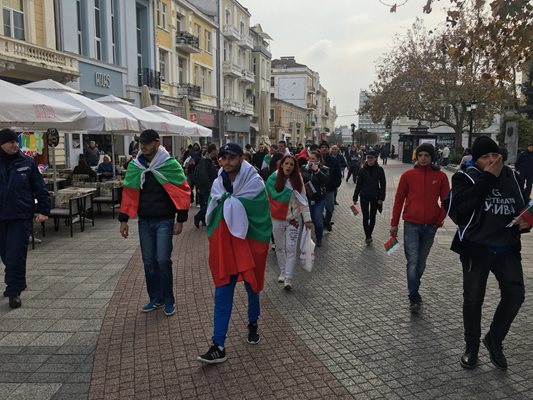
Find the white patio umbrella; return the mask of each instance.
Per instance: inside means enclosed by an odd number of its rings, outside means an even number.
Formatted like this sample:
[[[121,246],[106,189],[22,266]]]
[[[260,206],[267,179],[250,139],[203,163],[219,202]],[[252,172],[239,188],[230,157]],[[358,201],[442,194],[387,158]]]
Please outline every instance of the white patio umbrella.
[[[79,131],[97,134],[111,134],[113,162],[113,169],[115,172],[114,147],[114,134],[121,134],[123,135],[139,131],[139,125],[137,120],[123,113],[96,101],[82,95],[77,90],[49,79],[31,83],[23,86],[33,92],[41,94],[49,98],[54,99],[68,103],[80,108],[86,112],[86,118],[80,121],[72,131]]]
[[[112,95],[102,97],[95,100],[96,101],[124,113],[137,120],[141,130],[149,129],[153,129],[164,135],[182,135],[184,131],[185,126],[167,118],[145,111],[122,99]]]
[[[23,87],[19,86],[0,80],[0,125],[5,126],[28,127],[39,129],[57,128],[56,129],[70,128],[80,122],[86,115],[85,111],[80,108],[33,92]]]
[[[103,104],[82,95],[79,91],[49,79],[24,85],[24,87],[38,93],[57,100],[65,102],[86,111],[87,117],[78,124],[77,129],[71,130],[84,131],[94,133],[129,133],[139,131],[139,125],[136,119]]]
[[[174,114],[169,111],[157,106],[153,105],[142,109],[148,112],[164,117],[170,120],[183,125],[184,127],[184,136],[205,137],[212,137],[212,131],[205,127],[182,118]]]

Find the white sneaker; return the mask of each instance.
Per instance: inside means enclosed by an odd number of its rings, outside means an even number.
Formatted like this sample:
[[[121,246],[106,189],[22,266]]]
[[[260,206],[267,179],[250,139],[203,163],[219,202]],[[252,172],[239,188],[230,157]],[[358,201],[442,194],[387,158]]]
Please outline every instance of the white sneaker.
[[[281,283],[285,282],[285,277],[283,273],[279,273],[281,274],[278,277],[278,282]]]
[[[285,279],[284,290],[290,291],[291,289],[292,291],[292,281],[289,279]]]

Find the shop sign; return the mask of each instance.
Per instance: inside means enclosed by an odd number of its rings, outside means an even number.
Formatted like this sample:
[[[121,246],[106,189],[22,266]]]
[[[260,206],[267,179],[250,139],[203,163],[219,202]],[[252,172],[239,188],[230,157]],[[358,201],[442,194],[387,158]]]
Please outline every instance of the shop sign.
[[[22,153],[31,157],[43,154],[44,142],[44,132],[34,132],[24,131],[19,133],[18,139],[19,141],[19,147]]]

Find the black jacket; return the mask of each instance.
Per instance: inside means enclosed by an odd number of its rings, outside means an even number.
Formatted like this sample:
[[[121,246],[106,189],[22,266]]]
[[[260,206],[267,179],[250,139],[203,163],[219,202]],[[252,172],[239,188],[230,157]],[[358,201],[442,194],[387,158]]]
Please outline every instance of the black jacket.
[[[325,158],[324,165],[328,167],[329,171],[329,178],[328,182],[326,186],[326,191],[333,191],[337,189],[341,185],[342,179],[342,175],[340,167],[338,161],[335,157],[328,153]]]
[[[32,219],[36,210],[35,199],[37,199],[37,212],[44,215],[49,215],[51,202],[47,188],[33,158],[27,156],[20,152],[12,156],[8,155],[0,149],[0,220]]]
[[[376,163],[371,168],[366,162],[363,167],[359,171],[353,197],[354,204],[357,202],[359,197],[368,199],[385,200],[386,190],[386,180],[383,168]]]
[[[341,172],[347,166],[347,162],[344,156],[340,152],[335,156],[333,156],[337,159]]]
[[[205,194],[210,192],[212,184],[217,177],[217,160],[212,158],[208,155],[202,158],[196,168],[194,178],[195,184],[199,191],[201,193]]]
[[[526,151],[520,154],[517,161],[515,165],[517,171],[519,171],[522,176],[527,177],[533,177],[533,152]]]
[[[316,173],[312,171],[308,164],[301,169],[301,173],[305,187],[306,193],[309,200],[314,202],[318,202],[324,199],[326,195],[326,187],[329,180],[329,169],[321,164],[319,169]]]
[[[145,180],[143,187],[140,191],[139,206],[138,204],[137,215],[142,218],[165,219],[173,219],[176,215],[176,222],[185,222],[188,218],[188,210],[177,210],[172,200],[164,188],[157,180],[151,172],[147,172],[145,175]],[[128,214],[120,213],[118,218],[120,222],[127,222],[129,219]]]
[[[252,165],[256,167],[256,168],[260,170],[262,169],[262,165],[264,158],[268,152],[266,149],[265,151],[261,152],[259,152],[259,151],[253,154],[252,159]]]
[[[461,254],[472,254],[492,248],[501,249],[520,249],[520,233],[517,226],[509,228],[505,227],[523,210],[525,203],[525,196],[519,179],[509,167],[505,166],[498,178],[489,173],[481,171],[474,167],[469,167],[466,173],[461,171],[457,172],[452,178],[452,188],[445,202],[445,206],[451,218],[458,226],[458,230],[454,238],[451,250]]]

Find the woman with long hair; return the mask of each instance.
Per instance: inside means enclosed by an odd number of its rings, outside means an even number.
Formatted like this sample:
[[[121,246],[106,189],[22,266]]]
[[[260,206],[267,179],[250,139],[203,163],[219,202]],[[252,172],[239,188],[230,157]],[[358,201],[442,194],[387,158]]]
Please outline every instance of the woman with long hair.
[[[284,156],[280,153],[274,153],[270,159],[269,163],[266,167],[261,170],[260,175],[262,177],[264,181],[268,181],[267,180],[272,173],[278,170],[281,160]]]
[[[284,282],[284,290],[291,290],[296,260],[300,224],[303,218],[306,229],[312,229],[312,224],[303,182],[296,159],[293,155],[286,155],[281,160],[278,170],[269,176],[266,185],[267,192],[269,197],[274,237],[276,245],[276,255],[280,272],[278,282]]]

